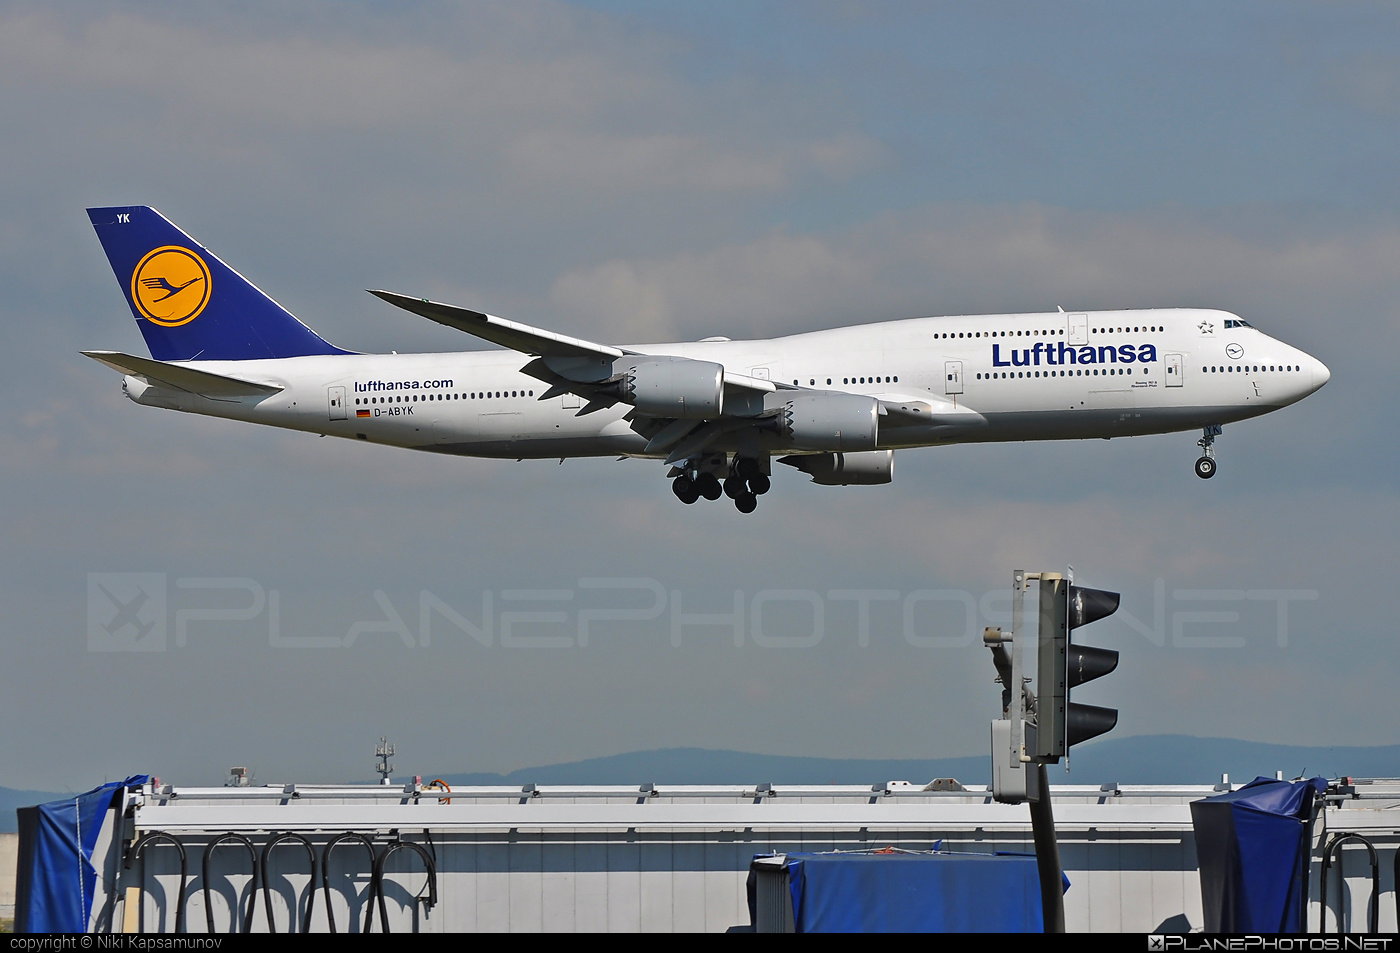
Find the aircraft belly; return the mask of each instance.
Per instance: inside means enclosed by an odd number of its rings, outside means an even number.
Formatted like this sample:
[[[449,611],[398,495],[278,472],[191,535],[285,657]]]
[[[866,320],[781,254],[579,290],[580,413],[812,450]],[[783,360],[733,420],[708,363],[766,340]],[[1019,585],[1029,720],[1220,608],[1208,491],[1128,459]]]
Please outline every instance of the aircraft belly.
[[[523,413],[518,411],[482,412],[476,415],[475,429],[471,432],[484,442],[496,442],[503,439],[512,442],[519,441],[525,437],[527,431]]]
[[[647,440],[633,431],[625,420],[608,418],[603,414],[582,417],[553,415],[547,416],[523,412],[506,411],[475,414],[470,421],[448,420],[434,422],[434,438],[430,445],[419,445],[423,449],[458,455],[498,458],[542,458],[608,456],[625,453],[636,454],[645,450]]]
[[[1090,407],[1087,402],[1082,408],[1070,411],[1017,411],[985,414],[989,425],[981,430],[956,435],[945,442],[988,442],[1100,438],[1157,434],[1187,431],[1213,423],[1227,423],[1259,415],[1269,409],[1258,405],[1206,405],[1171,407],[1157,406],[1129,406]]]
[[[420,447],[425,450],[454,455],[509,459],[545,459],[569,457],[596,457],[626,454],[639,454],[645,449],[646,441],[634,434],[630,437],[619,435],[549,437],[509,440],[474,440],[470,442],[443,443]]]

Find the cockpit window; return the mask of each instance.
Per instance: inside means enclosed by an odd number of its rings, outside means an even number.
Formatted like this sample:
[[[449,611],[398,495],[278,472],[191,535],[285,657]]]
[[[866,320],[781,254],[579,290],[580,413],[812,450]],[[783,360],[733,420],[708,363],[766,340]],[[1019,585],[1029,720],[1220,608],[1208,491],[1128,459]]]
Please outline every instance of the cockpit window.
[[[1243,319],[1226,319],[1224,323],[1225,329],[1238,328],[1249,328],[1253,326]]]

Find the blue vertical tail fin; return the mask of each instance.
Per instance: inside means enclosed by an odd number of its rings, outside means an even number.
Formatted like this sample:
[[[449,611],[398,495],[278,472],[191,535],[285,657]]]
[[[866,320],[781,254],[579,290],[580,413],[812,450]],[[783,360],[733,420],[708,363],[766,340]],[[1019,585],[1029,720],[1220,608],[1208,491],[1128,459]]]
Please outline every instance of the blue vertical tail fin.
[[[350,353],[329,344],[280,305],[149,206],[87,209],[92,223],[153,358],[163,361],[204,360],[236,360]]]

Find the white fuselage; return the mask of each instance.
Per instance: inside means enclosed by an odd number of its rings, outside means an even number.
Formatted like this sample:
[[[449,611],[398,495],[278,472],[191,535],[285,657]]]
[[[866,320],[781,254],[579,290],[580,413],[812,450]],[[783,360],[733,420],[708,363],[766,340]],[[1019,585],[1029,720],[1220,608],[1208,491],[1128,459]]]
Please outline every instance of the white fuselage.
[[[1218,310],[1160,310],[922,318],[839,328],[765,340],[700,342],[635,346],[634,351],[722,363],[728,372],[811,390],[847,392],[974,412],[975,426],[881,427],[878,447],[889,449],[958,442],[1109,437],[1188,430],[1257,416],[1298,401],[1325,384],[1330,373],[1322,362]],[[283,387],[274,396],[213,399],[126,378],[127,394],[139,403],[408,448],[482,457],[534,458],[642,454],[648,442],[623,418],[631,408],[622,403],[579,417],[580,398],[567,394],[539,400],[548,385],[519,371],[532,359],[512,350],[446,353],[338,355],[248,361],[190,362],[186,366]]]

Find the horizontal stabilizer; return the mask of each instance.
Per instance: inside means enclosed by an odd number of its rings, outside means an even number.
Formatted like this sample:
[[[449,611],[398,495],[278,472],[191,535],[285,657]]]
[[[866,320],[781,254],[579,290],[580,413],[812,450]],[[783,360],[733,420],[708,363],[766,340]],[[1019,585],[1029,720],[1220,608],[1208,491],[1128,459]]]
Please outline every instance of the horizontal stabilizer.
[[[372,294],[391,304],[439,323],[466,332],[489,342],[527,354],[548,357],[596,357],[617,358],[631,352],[621,349],[563,335],[460,307],[381,290],[369,290]]]
[[[141,376],[152,382],[199,395],[217,398],[268,395],[282,391],[281,386],[243,380],[185,366],[111,351],[82,351],[85,355],[121,373]]]

